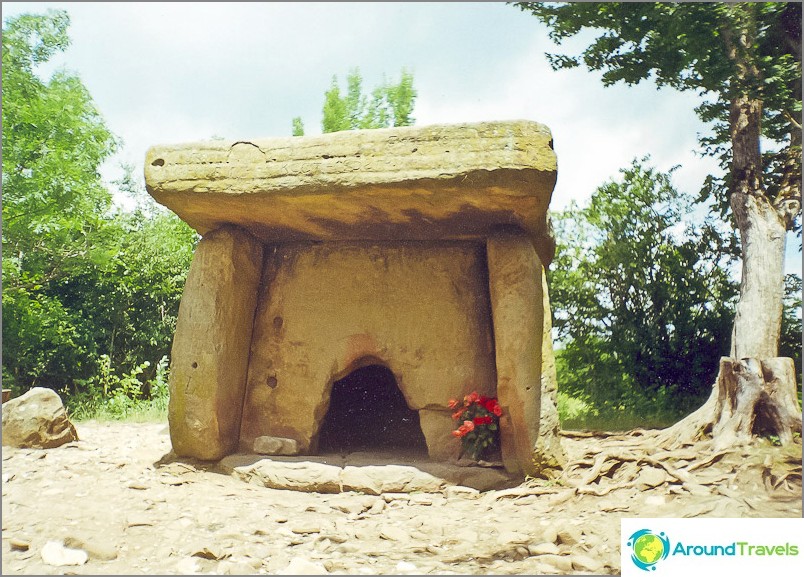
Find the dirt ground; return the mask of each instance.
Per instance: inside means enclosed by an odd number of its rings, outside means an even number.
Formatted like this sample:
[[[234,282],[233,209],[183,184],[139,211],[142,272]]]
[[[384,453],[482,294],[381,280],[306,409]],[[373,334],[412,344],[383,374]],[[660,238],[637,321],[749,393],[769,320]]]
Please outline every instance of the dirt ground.
[[[703,445],[665,453],[656,451],[645,432],[617,436],[570,433],[562,438],[571,461],[564,477],[551,482],[531,480],[511,489],[484,492],[452,487],[438,493],[365,495],[353,492],[322,494],[270,489],[249,484],[211,468],[164,458],[171,450],[166,424],[77,423],[80,441],[50,450],[2,448],[2,574],[11,574],[467,574],[619,574],[620,517],[802,517],[801,440],[784,449],[762,441],[748,448],[712,455]]]

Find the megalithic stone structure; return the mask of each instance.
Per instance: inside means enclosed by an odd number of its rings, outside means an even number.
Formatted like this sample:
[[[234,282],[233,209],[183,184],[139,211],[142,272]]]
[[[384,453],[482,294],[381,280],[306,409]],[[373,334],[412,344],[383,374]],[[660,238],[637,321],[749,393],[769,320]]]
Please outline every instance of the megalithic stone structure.
[[[384,129],[248,141],[213,141],[152,147],[146,154],[145,175],[147,191],[201,234],[182,299],[171,359],[169,420],[172,445],[178,455],[214,460],[239,450],[250,450],[255,439],[268,436],[295,440],[302,452],[315,452],[335,381],[366,365],[382,365],[391,371],[408,407],[416,411],[431,460],[452,460],[460,450],[447,402],[474,390],[498,398],[504,412],[500,425],[502,458],[508,472],[537,475],[562,465],[564,458],[558,438],[555,375],[545,269],[556,250],[546,215],[557,174],[550,130],[537,122],[517,121]]]

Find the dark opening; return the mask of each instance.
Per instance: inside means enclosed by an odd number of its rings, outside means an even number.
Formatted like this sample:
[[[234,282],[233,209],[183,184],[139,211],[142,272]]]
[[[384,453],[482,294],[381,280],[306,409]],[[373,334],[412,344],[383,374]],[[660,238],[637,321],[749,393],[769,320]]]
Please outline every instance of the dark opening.
[[[394,375],[388,368],[378,365],[371,365],[357,369],[332,385],[330,405],[319,434],[319,452],[348,452],[370,450],[403,450],[407,453],[427,454],[426,442],[420,427],[418,413],[408,407],[403,395],[396,383]]]

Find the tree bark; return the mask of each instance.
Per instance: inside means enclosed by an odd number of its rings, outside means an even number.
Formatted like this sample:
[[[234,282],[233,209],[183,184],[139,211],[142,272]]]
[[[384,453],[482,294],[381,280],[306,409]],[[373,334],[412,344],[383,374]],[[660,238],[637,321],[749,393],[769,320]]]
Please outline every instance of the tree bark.
[[[737,306],[733,328],[730,355],[737,358],[753,357],[763,359],[776,357],[778,353],[783,309],[784,285],[784,273],[783,269],[786,237],[786,227],[766,197],[733,192],[730,202],[740,234],[742,247],[742,266],[740,296]]]
[[[720,361],[720,371],[709,398],[703,406],[680,422],[661,432],[662,444],[673,446],[694,442],[708,436],[712,436],[714,452],[748,442],[755,435],[776,436],[783,445],[793,440],[793,434],[802,430],[801,408],[798,403],[794,362],[790,358],[780,357],[762,360],[751,358],[739,359],[724,357]]]
[[[733,155],[732,162],[730,203],[740,235],[742,247],[742,269],[740,293],[733,328],[730,355],[737,358],[755,357],[761,359],[777,357],[783,308],[784,284],[783,266],[787,225],[766,195],[761,181],[762,167],[759,145],[762,108],[762,101],[742,95],[731,102],[730,127]]]

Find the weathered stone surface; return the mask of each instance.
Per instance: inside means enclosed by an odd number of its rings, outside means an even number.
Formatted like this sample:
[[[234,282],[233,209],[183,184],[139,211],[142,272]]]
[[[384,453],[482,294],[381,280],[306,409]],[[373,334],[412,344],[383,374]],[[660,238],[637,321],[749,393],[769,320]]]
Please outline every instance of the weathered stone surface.
[[[170,390],[169,417],[171,440],[177,455],[209,460],[218,459],[236,449],[240,424],[257,290],[262,268],[263,245],[246,232],[235,227],[226,227],[208,234],[199,242],[189,272],[181,302],[173,344],[169,386]]]
[[[336,493],[341,491],[341,467],[311,462],[286,462],[263,459],[251,465],[240,466],[232,468],[232,474],[246,481],[265,486],[269,488],[294,490],[306,492]],[[221,463],[224,468],[226,459],[223,459]]]
[[[542,266],[543,314],[544,325],[542,336],[542,348],[540,416],[539,433],[534,452],[534,476],[555,477],[562,472],[567,459],[559,438],[560,424],[557,406],[557,379],[556,366],[552,338],[552,318],[546,271]]]
[[[23,448],[55,448],[69,442],[78,440],[77,432],[68,417],[59,395],[50,388],[35,387],[18,397],[2,404],[2,445]]]
[[[255,439],[253,447],[254,452],[259,454],[274,455],[295,455],[299,453],[299,448],[297,440],[278,437],[262,436]]]
[[[318,136],[242,141],[212,141],[153,147],[146,153],[145,170],[146,186],[151,195],[203,234],[226,224],[240,225],[268,243],[309,240],[422,239],[483,239],[495,225],[519,225],[537,239],[547,235],[546,212],[556,178],[556,160],[549,128],[532,121],[514,121],[340,132]],[[541,259],[550,261],[548,243],[539,242],[546,250]]]
[[[496,379],[483,245],[468,242],[416,243],[336,243],[281,246],[269,253],[256,317],[241,431],[241,447],[248,451],[258,436],[275,436],[297,439],[303,452],[315,449],[314,440],[327,411],[332,383],[367,363],[388,366],[410,409],[446,412],[449,399],[475,390],[493,397]],[[443,418],[436,427],[432,414],[424,413],[423,429],[431,456],[450,454],[458,446],[449,435]]]
[[[497,377],[497,396],[503,411],[500,421],[502,458],[507,470],[531,474],[538,473],[534,460],[534,452],[537,447],[540,423],[543,332],[544,328],[542,265],[529,239],[525,234],[513,232],[500,232],[489,237],[487,244],[489,283],[495,342]]]
[[[343,470],[341,477],[343,490],[352,490],[377,495],[390,492],[410,492],[421,491],[428,492],[440,490],[445,484],[443,480],[413,467],[398,465],[385,465],[381,466],[364,466],[358,467],[346,466]]]
[[[456,427],[450,411],[422,409],[419,413],[419,422],[427,443],[429,456],[433,459],[441,461],[446,461],[457,459],[461,446],[460,440],[453,436],[452,432]]]

